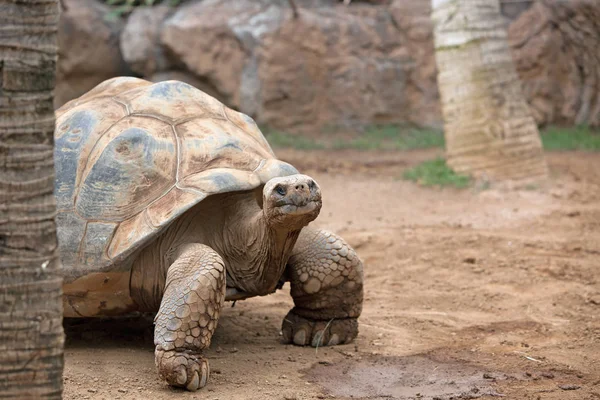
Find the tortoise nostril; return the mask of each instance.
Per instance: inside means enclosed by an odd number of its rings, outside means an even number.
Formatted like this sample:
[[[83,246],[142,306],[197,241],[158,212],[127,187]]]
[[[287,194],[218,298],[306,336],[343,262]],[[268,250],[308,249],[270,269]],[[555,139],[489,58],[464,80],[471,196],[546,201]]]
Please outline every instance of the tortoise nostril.
[[[295,189],[298,190],[302,190],[306,189],[306,185],[302,184],[299,184],[295,186]]]

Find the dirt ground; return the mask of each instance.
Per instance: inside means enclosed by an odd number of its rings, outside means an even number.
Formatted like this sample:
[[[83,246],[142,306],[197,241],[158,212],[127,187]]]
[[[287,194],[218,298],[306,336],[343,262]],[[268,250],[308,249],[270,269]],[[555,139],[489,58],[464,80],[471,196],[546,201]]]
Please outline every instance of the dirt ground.
[[[301,152],[280,150],[278,155],[319,180],[324,194],[324,209],[315,224],[341,233],[355,248],[365,263],[365,300],[358,339],[352,344],[329,348],[303,348],[279,344],[281,320],[292,305],[288,285],[275,295],[227,304],[208,352],[212,373],[208,386],[195,394],[170,388],[157,378],[154,365],[151,318],[65,321],[67,336],[65,380],[65,399],[352,399],[522,399],[575,400],[600,399],[600,156],[589,153],[548,153],[552,178],[549,186],[517,191],[476,188],[465,190],[423,188],[399,179],[404,168],[434,156],[437,152]]]

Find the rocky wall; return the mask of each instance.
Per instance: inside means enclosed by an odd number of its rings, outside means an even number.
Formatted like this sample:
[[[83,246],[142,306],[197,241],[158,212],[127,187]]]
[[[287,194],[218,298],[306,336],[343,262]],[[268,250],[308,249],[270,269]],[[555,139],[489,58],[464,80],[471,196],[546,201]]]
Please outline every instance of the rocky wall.
[[[295,0],[298,12],[295,16],[288,0],[212,0],[190,1],[176,8],[163,7],[137,8],[127,19],[112,22],[106,19],[107,8],[95,0],[62,0],[67,8],[61,17],[60,52],[56,98],[57,106],[81,94],[108,77],[119,75],[136,75],[152,80],[178,79],[194,85],[255,118],[260,123],[287,131],[316,132],[327,128],[358,129],[374,123],[413,123],[418,125],[439,126],[441,122],[428,0],[353,1],[349,6],[333,0]],[[600,4],[589,0],[505,0],[502,4],[516,65],[537,121],[541,124],[558,123],[584,123],[600,125],[600,76],[599,72]]]

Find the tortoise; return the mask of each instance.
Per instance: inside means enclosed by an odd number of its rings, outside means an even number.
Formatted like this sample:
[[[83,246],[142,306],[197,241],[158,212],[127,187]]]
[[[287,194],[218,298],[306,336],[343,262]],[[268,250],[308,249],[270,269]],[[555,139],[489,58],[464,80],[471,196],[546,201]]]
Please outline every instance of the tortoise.
[[[363,297],[363,264],[350,245],[332,232],[307,227],[319,214],[322,204],[321,189],[315,180],[278,158],[253,120],[190,85],[177,81],[150,82],[134,77],[116,77],[103,82],[84,95],[57,109],[55,144],[57,227],[60,255],[64,270],[63,299],[65,317],[115,316],[136,312],[155,312],[154,327],[155,360],[158,373],[168,384],[194,391],[206,385],[210,366],[202,350],[209,347],[224,302],[271,294],[288,282],[294,305],[282,322],[282,342],[300,345],[322,346],[348,343],[357,336]]]

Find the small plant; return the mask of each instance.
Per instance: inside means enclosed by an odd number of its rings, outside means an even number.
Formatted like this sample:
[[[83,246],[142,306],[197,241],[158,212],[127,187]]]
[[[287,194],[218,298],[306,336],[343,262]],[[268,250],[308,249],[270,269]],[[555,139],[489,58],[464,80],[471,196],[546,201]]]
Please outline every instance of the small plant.
[[[433,160],[426,161],[414,167],[408,169],[404,171],[403,178],[417,183],[424,186],[438,186],[442,187],[449,186],[461,189],[469,186],[471,182],[470,177],[456,173],[448,166],[443,158],[439,157]]]
[[[582,150],[589,151],[600,151],[600,130],[594,130],[586,126],[576,126],[572,127],[549,127],[541,132],[541,137],[544,149],[552,151]]]
[[[103,0],[111,9],[110,13],[106,16],[110,19],[115,19],[132,12],[134,8],[141,6],[146,6],[148,7],[160,4],[165,4],[171,6],[176,6],[187,0]]]

